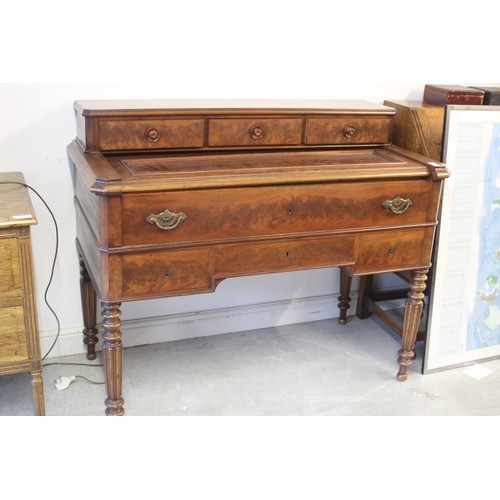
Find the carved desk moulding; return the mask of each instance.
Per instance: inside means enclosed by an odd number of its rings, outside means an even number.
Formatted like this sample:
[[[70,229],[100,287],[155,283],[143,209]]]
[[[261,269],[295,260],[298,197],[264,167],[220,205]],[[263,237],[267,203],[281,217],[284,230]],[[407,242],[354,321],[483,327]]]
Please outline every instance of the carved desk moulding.
[[[103,318],[103,358],[107,385],[106,414],[119,416],[125,412],[122,391],[122,350],[120,308],[121,302],[214,291],[219,282],[229,277],[338,266],[341,270],[340,323],[346,323],[352,277],[410,269],[412,273],[405,315],[397,378],[404,381],[411,362],[435,231],[442,181],[449,175],[443,164],[391,145],[393,108],[363,102],[313,101],[76,101],[77,139],[67,147],[74,172],[77,242],[80,259],[85,341],[89,359],[94,359],[97,339],[96,302],[100,302]]]

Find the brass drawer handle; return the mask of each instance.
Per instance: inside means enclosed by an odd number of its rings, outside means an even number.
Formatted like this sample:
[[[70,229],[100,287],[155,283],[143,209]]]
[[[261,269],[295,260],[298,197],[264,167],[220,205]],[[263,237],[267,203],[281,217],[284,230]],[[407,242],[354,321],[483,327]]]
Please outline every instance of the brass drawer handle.
[[[174,213],[167,209],[166,208],[163,212],[157,215],[153,214],[149,215],[146,219],[147,222],[151,224],[156,224],[157,227],[163,230],[172,230],[176,228],[180,223],[184,221],[187,217],[184,213]]]
[[[389,209],[395,214],[402,214],[412,205],[412,201],[408,198],[406,199],[399,196],[391,200],[387,200],[383,202],[382,207]]]

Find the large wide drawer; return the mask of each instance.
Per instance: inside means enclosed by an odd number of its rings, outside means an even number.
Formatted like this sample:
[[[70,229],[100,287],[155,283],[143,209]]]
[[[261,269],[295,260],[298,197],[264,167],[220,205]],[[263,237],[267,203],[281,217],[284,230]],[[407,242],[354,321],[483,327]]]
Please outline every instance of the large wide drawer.
[[[204,143],[204,119],[166,119],[123,120],[103,119],[98,122],[98,142],[100,150],[105,151],[146,150],[177,148],[195,148],[202,147]]]
[[[122,201],[122,241],[108,241],[109,246],[126,246],[156,244],[168,245],[187,244],[203,241],[226,241],[298,234],[324,233],[356,229],[430,223],[435,222],[439,192],[438,184],[425,180],[395,182],[386,181],[368,182],[269,186],[256,188],[235,188],[143,194],[124,195]],[[395,213],[383,205],[393,201],[397,202],[398,198],[408,200],[409,206],[400,213]],[[162,219],[167,222],[167,228],[162,229]],[[113,233],[110,227],[109,234]]]

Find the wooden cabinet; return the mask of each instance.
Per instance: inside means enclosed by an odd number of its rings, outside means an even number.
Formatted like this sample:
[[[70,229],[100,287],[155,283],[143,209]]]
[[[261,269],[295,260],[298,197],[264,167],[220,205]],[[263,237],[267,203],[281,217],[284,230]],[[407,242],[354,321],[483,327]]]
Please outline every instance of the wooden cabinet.
[[[103,356],[107,385],[106,414],[123,415],[120,302],[214,291],[222,280],[229,277],[336,266],[341,267],[340,322],[345,322],[352,277],[382,272],[411,270],[413,274],[406,309],[406,318],[399,358],[398,380],[405,381],[413,355],[416,331],[431,254],[442,182],[449,175],[443,164],[389,145],[394,109],[365,103],[325,101],[220,102],[202,101],[129,102],[95,101],[75,103],[78,137],[67,149],[74,167],[77,244],[81,266],[81,288],[88,359],[96,358],[96,300],[101,302],[103,318]]]
[[[0,177],[0,374],[9,374],[21,372],[30,372],[32,381],[34,408],[37,415],[45,415],[44,400],[39,336],[34,286],[30,226],[37,223],[26,187],[14,183],[25,183],[21,173],[2,173]]]

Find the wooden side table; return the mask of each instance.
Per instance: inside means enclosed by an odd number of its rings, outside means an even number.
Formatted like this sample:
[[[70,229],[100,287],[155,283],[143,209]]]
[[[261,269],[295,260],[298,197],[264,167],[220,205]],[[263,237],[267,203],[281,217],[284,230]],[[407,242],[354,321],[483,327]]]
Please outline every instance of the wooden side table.
[[[33,272],[30,226],[37,223],[27,188],[15,183],[25,183],[22,173],[1,173],[0,178],[0,374],[10,374],[29,371],[32,381],[34,407],[36,415],[45,415],[41,357]]]

